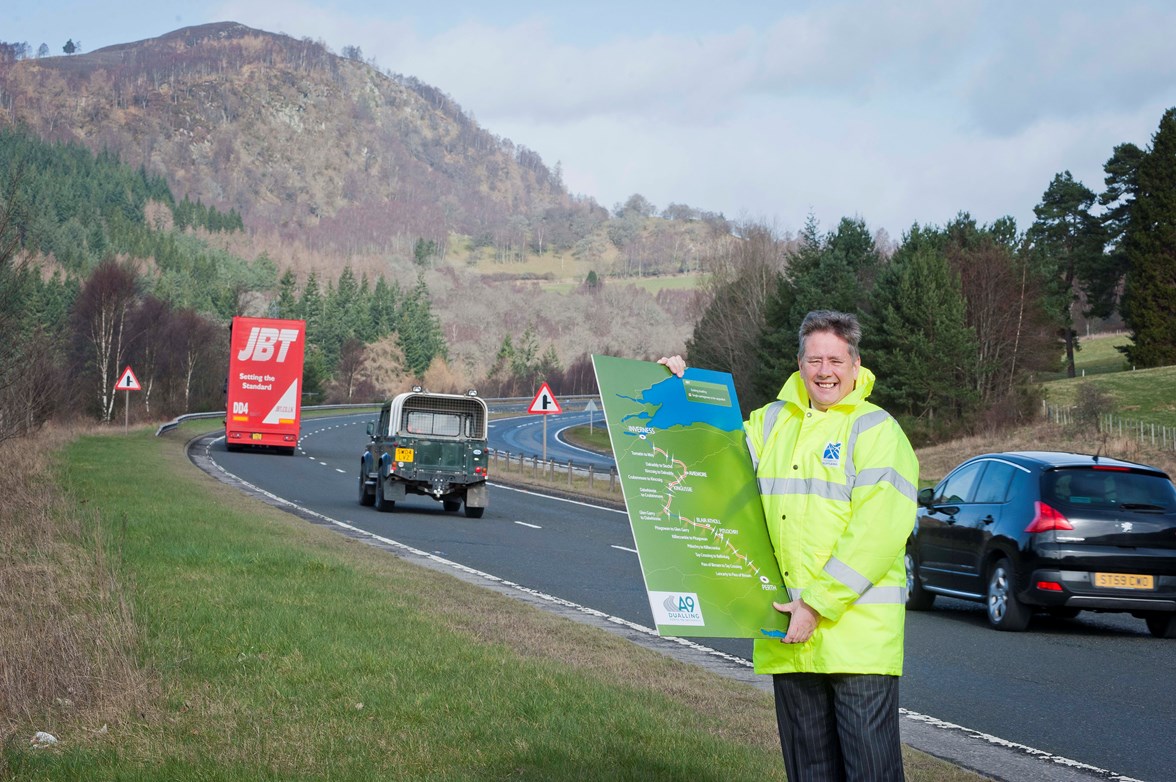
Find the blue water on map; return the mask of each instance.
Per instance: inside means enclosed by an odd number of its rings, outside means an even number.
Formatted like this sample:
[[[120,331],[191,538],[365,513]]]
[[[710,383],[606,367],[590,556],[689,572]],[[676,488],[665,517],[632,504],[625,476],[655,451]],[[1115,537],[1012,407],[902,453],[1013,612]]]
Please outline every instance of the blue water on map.
[[[687,368],[685,375],[687,379],[708,382],[727,387],[732,405],[728,406],[689,401],[686,396],[683,380],[673,375],[644,390],[639,397],[618,396],[647,406],[647,410],[626,416],[620,420],[622,424],[633,424],[635,419],[643,426],[661,429],[698,424],[706,424],[723,431],[736,431],[742,429],[743,422],[734,387],[728,374],[703,369]]]

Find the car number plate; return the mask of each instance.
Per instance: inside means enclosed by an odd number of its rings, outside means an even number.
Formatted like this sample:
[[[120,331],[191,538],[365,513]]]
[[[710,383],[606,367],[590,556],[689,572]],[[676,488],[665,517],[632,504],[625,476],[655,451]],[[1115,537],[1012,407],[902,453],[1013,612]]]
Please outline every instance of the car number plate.
[[[1094,586],[1123,589],[1144,589],[1149,590],[1154,588],[1154,577],[1150,575],[1109,573],[1094,573]]]
[[[395,448],[395,460],[399,462],[412,462],[414,459],[414,449],[410,448]]]
[[[255,440],[260,440],[264,437],[262,433],[252,433],[251,435],[251,439],[257,441]]]

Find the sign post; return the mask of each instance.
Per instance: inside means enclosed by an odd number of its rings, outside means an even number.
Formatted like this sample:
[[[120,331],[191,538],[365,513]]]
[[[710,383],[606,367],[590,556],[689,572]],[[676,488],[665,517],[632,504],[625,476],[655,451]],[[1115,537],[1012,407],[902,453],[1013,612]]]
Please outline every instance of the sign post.
[[[129,391],[141,391],[141,386],[129,365],[127,365],[115,386],[115,391],[121,390],[128,393],[126,393],[124,408],[124,433],[129,432]]]
[[[589,400],[585,408],[585,412],[589,413],[590,436],[592,435],[593,431],[594,414],[598,409],[595,403],[595,400]]]
[[[543,461],[547,461],[547,414],[562,414],[562,409],[546,382],[544,381],[528,409],[529,414],[543,414],[543,433],[542,437],[543,451]]]

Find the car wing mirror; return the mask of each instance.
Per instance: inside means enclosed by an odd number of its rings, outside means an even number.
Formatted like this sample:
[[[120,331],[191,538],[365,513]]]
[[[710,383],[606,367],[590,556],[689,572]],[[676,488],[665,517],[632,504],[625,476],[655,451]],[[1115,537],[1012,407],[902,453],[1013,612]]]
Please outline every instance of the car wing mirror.
[[[932,505],[933,495],[933,488],[926,488],[918,491],[917,500],[918,504],[925,507],[929,507]]]
[[[369,421],[367,424],[366,429],[368,436],[374,438],[374,436],[376,425],[375,421]]]

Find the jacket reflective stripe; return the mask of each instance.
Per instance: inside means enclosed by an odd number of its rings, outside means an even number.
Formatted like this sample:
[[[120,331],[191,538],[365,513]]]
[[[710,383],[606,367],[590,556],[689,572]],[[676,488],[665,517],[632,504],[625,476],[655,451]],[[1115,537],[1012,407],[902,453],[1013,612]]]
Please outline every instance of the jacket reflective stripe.
[[[868,589],[855,601],[855,605],[872,605],[895,604],[905,605],[908,598],[906,586],[873,586]],[[789,587],[787,592],[791,600],[802,599],[804,589]]]
[[[745,442],[753,464],[753,469],[758,469],[759,459],[753,444],[750,434],[745,434]]]
[[[907,601],[907,590],[905,586],[876,586],[871,588],[857,599],[856,605],[873,604],[897,604],[904,605]]]
[[[779,415],[784,406],[785,402],[781,401],[775,401],[767,407],[764,414],[763,433],[762,442],[766,445],[772,430]]]
[[[813,478],[766,478],[760,477],[758,482],[761,495],[814,495],[824,499],[837,500],[848,502],[851,498],[852,487],[846,485]]]
[[[872,582],[845,563],[835,558],[830,558],[824,567],[824,571],[853,591],[857,593],[859,597],[873,586]]]
[[[887,482],[894,486],[905,497],[913,502],[917,502],[917,490],[915,486],[893,468],[872,468],[862,471],[858,476],[854,487],[868,486],[883,482]]]
[[[845,458],[845,471],[848,484],[855,485],[856,471],[853,457],[855,445],[859,435],[879,424],[883,423],[892,417],[884,410],[877,410],[860,416],[853,422],[846,447]]]

